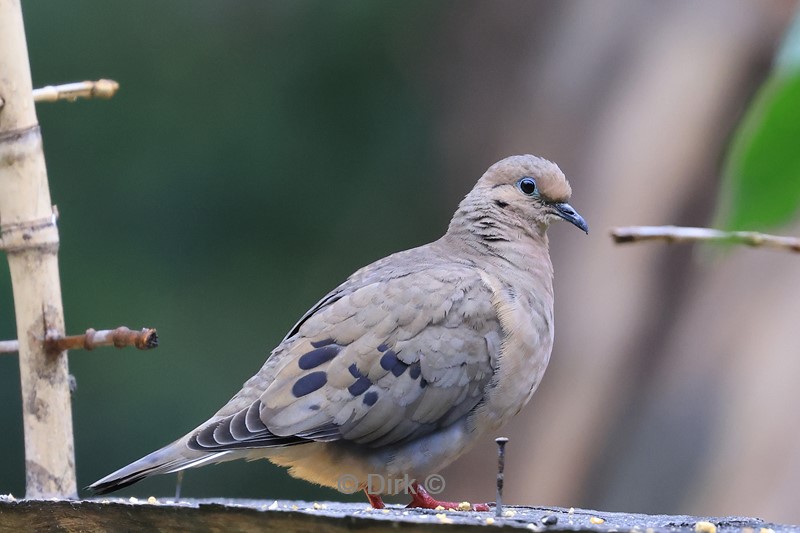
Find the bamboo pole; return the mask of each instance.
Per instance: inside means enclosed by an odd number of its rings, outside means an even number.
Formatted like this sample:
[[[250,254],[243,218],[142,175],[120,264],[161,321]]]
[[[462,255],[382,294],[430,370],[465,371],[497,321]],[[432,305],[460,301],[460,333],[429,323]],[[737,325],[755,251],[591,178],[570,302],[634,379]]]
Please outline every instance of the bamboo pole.
[[[4,102],[0,112],[0,238],[9,260],[16,315],[22,397],[26,468],[26,498],[73,497],[77,495],[75,473],[71,407],[68,378],[67,351],[48,355],[45,346],[45,337],[65,335],[57,257],[59,241],[55,215],[51,203],[41,138],[33,101],[31,77],[20,0],[0,0],[0,98]]]

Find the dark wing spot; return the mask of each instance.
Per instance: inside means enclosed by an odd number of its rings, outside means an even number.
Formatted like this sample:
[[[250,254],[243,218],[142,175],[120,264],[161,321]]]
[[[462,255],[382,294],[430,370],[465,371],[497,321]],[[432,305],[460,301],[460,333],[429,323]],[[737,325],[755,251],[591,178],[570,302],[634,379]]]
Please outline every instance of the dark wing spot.
[[[341,347],[336,345],[327,345],[303,354],[298,360],[298,365],[300,369],[307,370],[315,368],[331,360],[341,351]]]
[[[398,377],[402,375],[408,367],[408,365],[402,361],[398,359],[397,362],[391,370],[392,374],[396,377]]]
[[[363,376],[357,379],[352,385],[347,388],[350,394],[356,397],[364,393],[372,384],[372,383],[367,377]]]
[[[292,393],[295,397],[299,398],[309,394],[319,389],[325,385],[327,381],[327,374],[323,371],[318,371],[307,374],[296,381],[292,388]]]
[[[377,402],[378,398],[378,393],[374,391],[370,391],[364,396],[363,403],[368,406],[372,406],[373,405]]]
[[[504,201],[500,200],[495,200],[495,205],[502,209],[507,207],[508,205],[508,203]]]
[[[321,409],[319,408],[322,407],[318,404],[312,404],[314,405],[310,405],[308,408],[313,411],[317,411]]]
[[[350,365],[348,369],[351,374],[354,378],[359,378],[363,375],[359,370],[356,364],[354,363]]]
[[[385,370],[389,371],[397,364],[398,360],[394,351],[388,350],[382,355],[380,362],[381,367]]]
[[[424,378],[423,377],[420,381],[420,387],[423,389],[427,387],[428,383],[426,379]]]
[[[410,365],[410,369],[409,374],[412,379],[416,379],[420,376],[421,372],[421,366],[419,361],[416,361]]]
[[[384,352],[389,349],[389,346],[385,343],[381,343],[377,348],[379,352]]]
[[[318,340],[320,341],[311,342],[311,345],[315,348],[320,348],[335,343],[335,340],[330,338],[326,338],[328,339]]]

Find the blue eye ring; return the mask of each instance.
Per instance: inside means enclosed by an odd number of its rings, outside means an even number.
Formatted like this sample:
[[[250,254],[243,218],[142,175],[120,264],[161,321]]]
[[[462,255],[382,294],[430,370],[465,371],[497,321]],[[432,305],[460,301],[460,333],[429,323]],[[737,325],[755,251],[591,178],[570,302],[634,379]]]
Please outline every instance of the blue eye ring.
[[[524,194],[528,196],[534,196],[538,194],[538,188],[536,183],[533,177],[525,176],[517,182],[517,186],[520,191]]]

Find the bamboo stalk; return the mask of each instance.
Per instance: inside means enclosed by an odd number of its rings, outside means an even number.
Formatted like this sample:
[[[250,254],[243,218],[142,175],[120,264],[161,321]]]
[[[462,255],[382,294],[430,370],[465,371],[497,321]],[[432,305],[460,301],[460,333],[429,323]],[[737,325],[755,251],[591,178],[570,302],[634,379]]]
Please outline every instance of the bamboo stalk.
[[[4,102],[0,115],[0,236],[9,261],[17,323],[26,466],[26,498],[75,497],[77,493],[67,359],[67,352],[48,354],[45,347],[45,338],[64,336],[64,323],[57,257],[59,238],[51,203],[41,137],[34,106],[30,71],[20,0],[0,0],[0,97]]]

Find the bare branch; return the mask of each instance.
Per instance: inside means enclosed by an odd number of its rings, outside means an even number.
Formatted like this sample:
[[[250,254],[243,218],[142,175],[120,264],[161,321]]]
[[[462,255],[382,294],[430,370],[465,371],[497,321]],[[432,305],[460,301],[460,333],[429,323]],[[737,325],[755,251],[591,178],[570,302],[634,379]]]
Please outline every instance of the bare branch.
[[[56,353],[65,350],[83,349],[91,350],[99,346],[114,346],[118,348],[133,346],[141,350],[148,350],[158,346],[158,337],[155,329],[147,328],[137,331],[133,331],[126,327],[122,326],[112,330],[106,330],[96,331],[90,328],[82,335],[47,339],[45,343],[48,350]]]
[[[61,85],[44,87],[32,90],[35,103],[44,102],[55,102],[61,100],[74,101],[80,98],[99,98],[108,99],[114,96],[119,88],[119,84],[115,80],[102,79],[95,81],[87,81],[71,83]]]
[[[114,346],[118,348],[133,346],[141,350],[148,350],[158,347],[158,339],[157,330],[150,328],[144,328],[139,331],[133,331],[126,327],[122,326],[115,329],[97,331],[91,328],[87,330],[85,334],[72,336],[46,338],[45,343],[46,350],[50,353],[59,353],[65,350],[74,350],[79,349],[92,350],[97,347],[104,346]],[[18,340],[9,340],[0,342],[0,354],[17,352],[19,348]]]
[[[761,233],[745,231],[738,231],[730,232],[707,228],[668,226],[632,226],[612,229],[611,235],[615,243],[619,244],[658,240],[670,243],[685,243],[704,242],[745,245],[753,247],[765,247],[800,253],[800,239],[794,237],[778,236]]]
[[[19,342],[16,340],[8,340],[4,341],[0,341],[0,355],[8,353],[17,353],[19,349]]]

